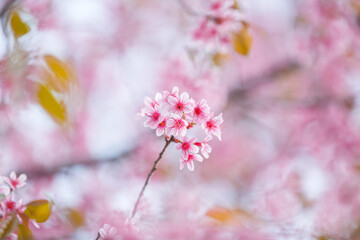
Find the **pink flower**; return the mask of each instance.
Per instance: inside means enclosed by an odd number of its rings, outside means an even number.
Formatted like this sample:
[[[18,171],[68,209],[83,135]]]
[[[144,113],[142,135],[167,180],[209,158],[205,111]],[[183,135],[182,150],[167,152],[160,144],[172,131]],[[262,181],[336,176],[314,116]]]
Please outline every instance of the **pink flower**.
[[[174,87],[172,90],[172,92],[170,93],[167,91],[163,91],[163,101],[168,104],[169,104],[168,99],[171,96],[177,98],[179,97],[179,91],[178,87]]]
[[[10,178],[5,177],[4,180],[10,187],[13,190],[17,188],[19,189],[20,188],[24,187],[26,184],[27,176],[25,174],[21,174],[18,178],[14,171],[13,170],[10,174]]]
[[[161,120],[161,114],[157,107],[153,108],[145,107],[144,114],[149,118],[144,122],[144,126],[153,129],[157,128],[159,123]]]
[[[197,144],[195,145],[200,145],[201,149],[201,153],[205,159],[209,158],[209,154],[211,153],[212,149],[212,148],[208,143],[212,138],[211,136],[207,136],[203,142]]]
[[[168,125],[168,133],[169,135],[173,135],[175,137],[180,136],[182,137],[186,135],[186,128],[188,125],[188,124],[185,120],[180,117],[176,115],[173,116],[173,117],[169,119],[167,123]]]
[[[180,150],[182,151],[182,155],[185,159],[186,158],[188,157],[190,152],[193,153],[197,153],[199,150],[199,148],[193,144],[197,141],[196,140],[195,138],[189,138],[185,136],[185,137],[182,138],[180,143],[178,143],[176,149]]]
[[[205,122],[203,122],[202,127],[205,131],[208,136],[212,136],[210,135],[212,134],[218,137],[218,138],[221,142],[221,133],[220,126],[223,122],[222,113],[215,117],[213,117],[213,113],[211,113],[211,114]]]
[[[115,239],[115,238],[117,235],[117,229],[108,224],[104,224],[104,226],[103,227],[99,229],[99,232],[101,239],[111,240]]]
[[[193,112],[193,120],[196,124],[200,124],[204,121],[206,121],[208,116],[210,112],[210,108],[207,104],[206,100],[203,99],[195,105]]]
[[[157,136],[161,136],[161,135],[165,134],[165,132],[167,128],[167,122],[168,118],[163,116],[160,116],[160,118],[158,126],[156,130],[156,134]]]
[[[200,155],[193,153],[189,153],[187,157],[184,157],[183,154],[180,158],[180,169],[181,171],[186,164],[187,166],[190,171],[194,171],[194,160],[201,162],[203,161],[203,159]]]
[[[170,105],[169,109],[170,111],[175,113],[181,115],[184,113],[189,113],[193,111],[194,103],[195,102],[191,99],[189,97],[188,93],[185,92],[181,94],[180,97],[169,96],[168,99],[168,101]]]

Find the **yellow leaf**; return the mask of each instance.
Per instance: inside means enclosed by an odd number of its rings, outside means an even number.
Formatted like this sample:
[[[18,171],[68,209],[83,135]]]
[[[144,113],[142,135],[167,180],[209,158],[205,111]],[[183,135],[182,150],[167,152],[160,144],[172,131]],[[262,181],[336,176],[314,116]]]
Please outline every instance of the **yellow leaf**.
[[[217,207],[213,208],[208,211],[207,210],[206,216],[210,217],[224,223],[225,222],[229,222],[229,221],[234,219],[235,217],[235,216],[234,212],[228,209],[220,207]]]
[[[74,228],[77,228],[82,226],[85,225],[85,220],[84,216],[82,212],[75,209],[68,208],[67,211],[66,215],[69,221]]]
[[[18,223],[18,219],[15,214],[14,214],[4,219],[0,219],[0,239],[4,239],[10,234],[15,231],[16,228]]]
[[[14,11],[11,16],[10,23],[11,28],[14,34],[14,37],[17,38],[22,36],[26,34],[30,31],[30,27],[27,24],[22,21],[18,13],[19,12]]]
[[[212,59],[215,65],[217,66],[221,66],[228,57],[228,55],[226,54],[220,53],[216,53],[214,54]]]
[[[35,200],[37,201],[33,201],[28,204],[27,203],[27,207],[24,213],[31,219],[34,219],[36,222],[41,223],[47,221],[48,218],[50,217],[52,206],[50,202],[46,200]]]
[[[63,91],[68,90],[69,86],[70,83],[74,81],[74,75],[72,69],[68,63],[64,62],[57,58],[51,55],[46,55],[45,54],[44,59],[49,68],[50,72],[48,71],[45,72],[45,78],[51,88],[56,91]]]
[[[18,240],[30,240],[34,239],[31,231],[29,227],[22,224],[19,224],[18,227]]]
[[[234,33],[233,36],[232,40],[234,48],[239,54],[246,55],[248,54],[250,49],[252,45],[252,38],[250,34],[249,33],[249,26],[246,24],[242,24],[244,25],[242,29],[239,33]]]
[[[40,103],[45,110],[56,120],[61,122],[62,123],[66,122],[67,118],[67,113],[66,108],[63,103],[58,102],[47,87],[43,85],[40,85],[38,92],[38,96]]]
[[[241,223],[245,221],[252,221],[256,220],[252,214],[242,209],[231,209],[220,207],[215,207],[207,211],[206,216],[207,216],[216,220],[220,221],[221,223],[228,224],[237,223]]]

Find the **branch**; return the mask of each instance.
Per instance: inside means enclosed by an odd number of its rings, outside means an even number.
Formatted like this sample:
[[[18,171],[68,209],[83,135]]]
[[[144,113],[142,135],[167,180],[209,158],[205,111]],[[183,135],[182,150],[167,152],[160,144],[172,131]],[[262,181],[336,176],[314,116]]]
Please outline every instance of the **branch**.
[[[126,151],[122,152],[115,156],[110,158],[101,160],[91,159],[85,159],[80,161],[74,162],[69,162],[55,166],[50,168],[38,169],[34,169],[26,171],[17,170],[19,171],[17,172],[24,172],[28,177],[33,179],[35,178],[48,177],[57,174],[62,171],[66,171],[66,170],[76,166],[92,167],[97,166],[101,164],[110,163],[118,161],[127,157],[134,153],[137,148],[136,146]]]
[[[189,6],[185,1],[186,0],[177,0],[177,1],[181,6],[186,13],[192,16],[197,16],[202,15],[198,13]]]
[[[156,171],[157,167],[157,166],[163,155],[166,149],[170,143],[174,141],[174,137],[173,136],[168,140],[165,139],[166,143],[164,147],[160,153],[151,170],[146,179],[144,186],[143,186],[136,202],[133,209],[132,214],[130,219],[133,219],[136,214],[139,203],[142,197],[150,179],[154,172]]]
[[[263,85],[271,82],[276,80],[276,77],[282,74],[294,71],[299,69],[300,68],[300,64],[298,62],[294,61],[290,61],[286,63],[276,66],[271,70],[266,73],[261,75],[245,81],[246,83],[241,86],[234,89],[229,92],[228,102],[229,101],[235,101],[242,97],[253,90]]]
[[[2,18],[5,14],[16,1],[17,0],[10,0],[5,3],[3,8],[1,9],[0,14],[0,18]]]

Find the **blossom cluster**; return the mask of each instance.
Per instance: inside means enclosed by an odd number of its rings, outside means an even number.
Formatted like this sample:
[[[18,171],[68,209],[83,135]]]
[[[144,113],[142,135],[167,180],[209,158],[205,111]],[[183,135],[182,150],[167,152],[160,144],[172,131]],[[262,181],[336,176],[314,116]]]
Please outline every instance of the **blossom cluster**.
[[[180,165],[181,170],[186,164],[190,171],[194,171],[194,160],[202,162],[204,158],[208,158],[212,149],[208,142],[215,136],[221,141],[221,131],[220,127],[223,122],[222,113],[215,117],[205,99],[197,101],[189,97],[189,93],[185,92],[180,93],[178,88],[174,87],[171,92],[165,91],[156,94],[154,100],[146,96],[144,100],[144,106],[140,111],[141,116],[146,118],[144,126],[156,130],[156,135],[159,136],[165,135],[165,139],[172,139],[177,145],[176,149],[181,150]],[[204,140],[189,136],[189,130],[195,126],[200,126],[205,134]]]
[[[232,33],[238,30],[242,26],[241,21],[243,17],[242,17],[238,8],[236,0],[228,0],[224,1],[214,0],[210,5],[208,13],[204,16],[197,27],[193,33],[193,37],[195,40],[217,46],[227,46],[231,41],[231,37]]]
[[[22,174],[18,177],[15,172],[11,172],[10,176],[8,177],[4,177],[0,176],[0,219],[4,219],[8,216],[12,215],[13,213],[17,214],[20,219],[20,214],[24,213],[25,207],[23,204],[23,200],[21,199],[17,202],[15,201],[13,196],[14,190],[21,188],[23,188],[26,184],[26,182],[27,178],[25,174]]]
[[[24,173],[18,176],[14,171],[11,172],[9,177],[0,176],[0,239],[33,239],[30,224],[39,229],[38,223],[46,222],[51,213],[51,203],[46,200],[36,200],[23,205],[23,199],[17,200],[15,198],[15,192],[26,185],[27,176]]]

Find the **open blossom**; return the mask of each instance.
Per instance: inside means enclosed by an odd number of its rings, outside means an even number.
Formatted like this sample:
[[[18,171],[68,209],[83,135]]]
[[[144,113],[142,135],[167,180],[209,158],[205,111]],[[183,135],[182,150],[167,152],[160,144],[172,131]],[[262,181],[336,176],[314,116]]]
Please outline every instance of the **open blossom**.
[[[169,110],[180,115],[184,113],[188,113],[192,111],[193,109],[194,102],[191,98],[190,100],[188,93],[184,92],[179,97],[171,96],[168,97],[168,101],[170,105]]]
[[[177,144],[177,149],[181,150],[182,151],[182,155],[184,158],[188,157],[189,153],[197,153],[199,150],[200,149],[196,146],[195,145],[196,139],[194,138],[189,138],[185,136],[180,140],[182,141]]]
[[[219,115],[215,117],[213,117],[214,114],[212,113],[204,123],[203,121],[202,127],[205,131],[208,136],[211,136],[211,134],[215,135],[220,141],[221,139],[221,133],[220,126],[223,122],[222,114]]]
[[[118,239],[117,236],[117,229],[114,227],[108,224],[104,224],[104,226],[103,227],[99,229],[99,232],[101,239],[108,240],[113,240]]]
[[[12,189],[21,188],[25,186],[26,184],[27,176],[25,174],[21,174],[18,178],[14,171],[12,171],[9,178],[5,177],[4,180],[10,187]]]
[[[151,127],[149,128],[153,129],[157,128],[159,123],[161,119],[161,115],[157,107],[153,108],[150,108],[146,107],[146,109],[144,111],[145,115],[149,117],[144,123],[145,128],[146,127]]]
[[[221,133],[220,126],[223,122],[222,115],[215,117],[210,112],[210,108],[205,100],[196,101],[190,97],[188,93],[184,92],[181,93],[177,87],[174,87],[171,92],[165,91],[156,94],[154,100],[146,96],[144,100],[144,107],[140,110],[141,116],[145,118],[144,126],[156,130],[156,135],[160,136],[164,135],[167,140],[171,138],[178,144],[176,149],[181,151],[180,166],[181,170],[186,164],[191,171],[194,169],[193,160],[202,161],[203,157],[208,158],[212,149],[209,143],[212,134],[221,139]],[[203,141],[196,137],[190,137],[189,133],[194,126],[201,126],[204,132],[207,136]],[[201,149],[202,156],[198,155],[199,149]]]
[[[194,144],[200,147],[201,154],[202,154],[204,158],[209,158],[209,154],[211,153],[212,149],[212,148],[208,143],[212,138],[211,136],[207,136],[203,142],[197,142]]]
[[[201,124],[201,122],[205,121],[210,112],[210,108],[207,103],[206,100],[202,99],[201,101],[197,102],[194,108],[193,113],[194,123],[199,124]]]
[[[180,161],[180,169],[184,169],[183,168],[186,164],[187,166],[190,171],[194,171],[194,160],[201,162],[203,161],[203,159],[200,155],[193,153],[189,153],[187,157],[181,156]]]
[[[185,136],[188,124],[185,120],[178,116],[175,116],[169,120],[168,123],[168,129],[170,130],[167,132],[175,137],[181,136],[181,137]]]
[[[166,132],[167,126],[168,128],[167,124],[168,118],[167,116],[162,116],[161,114],[160,118],[156,131],[156,135],[159,136],[164,135]]]

